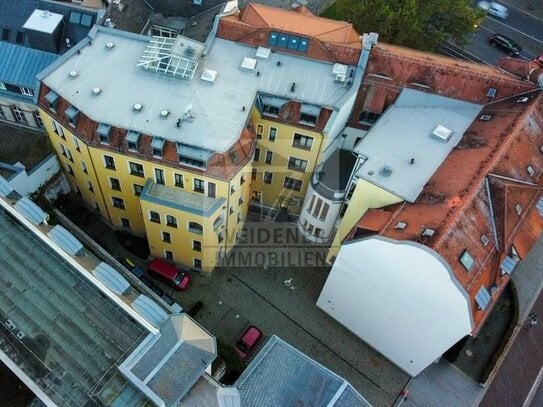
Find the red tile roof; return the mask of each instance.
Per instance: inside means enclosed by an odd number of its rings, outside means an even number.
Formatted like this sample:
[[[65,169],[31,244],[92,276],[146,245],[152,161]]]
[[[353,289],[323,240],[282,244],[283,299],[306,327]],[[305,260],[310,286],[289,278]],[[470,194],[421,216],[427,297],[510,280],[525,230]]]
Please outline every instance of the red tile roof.
[[[474,298],[482,284],[488,288],[495,287],[497,297],[509,279],[508,275],[503,276],[499,266],[514,247],[521,257],[526,255],[543,230],[543,219],[534,207],[542,195],[543,183],[540,176],[543,169],[543,96],[535,84],[495,68],[462,62],[386,44],[379,44],[374,47],[351,121],[358,125],[358,113],[382,104],[382,92],[386,92],[384,108],[392,103],[404,86],[486,105],[481,114],[490,116],[490,120],[475,120],[461,140],[434,174],[414,203],[403,203],[384,208],[390,215],[390,220],[378,230],[380,235],[395,239],[417,241],[428,246],[445,258],[460,283],[470,295],[476,333],[480,328],[492,306],[483,311],[479,310]],[[476,262],[470,271],[466,270],[459,260],[466,249]],[[489,86],[496,88],[496,98],[489,98],[487,94]],[[404,229],[394,229],[398,221],[408,224]],[[426,228],[436,231],[432,236],[422,236]],[[366,216],[362,216],[359,224],[366,224]],[[428,87],[412,86],[415,81]]]
[[[217,32],[217,37],[237,41],[256,46],[262,46],[271,48],[278,52],[288,53],[319,60],[357,65],[361,49],[361,41],[360,36],[349,23],[318,17],[312,14],[309,10],[302,6],[292,9],[281,9],[251,3],[239,13],[221,18]],[[271,32],[279,32],[309,38],[308,51],[293,50],[288,48],[270,45],[268,39]]]

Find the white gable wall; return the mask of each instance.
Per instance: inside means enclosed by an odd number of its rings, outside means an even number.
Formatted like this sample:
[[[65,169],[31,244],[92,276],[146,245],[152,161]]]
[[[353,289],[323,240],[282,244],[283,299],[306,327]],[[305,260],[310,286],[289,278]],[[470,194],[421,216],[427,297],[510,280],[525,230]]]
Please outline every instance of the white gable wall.
[[[343,244],[316,305],[412,376],[417,375],[460,339],[472,331],[471,313],[467,294],[454,278],[449,266],[439,255],[425,246],[412,242],[396,241],[378,236]]]

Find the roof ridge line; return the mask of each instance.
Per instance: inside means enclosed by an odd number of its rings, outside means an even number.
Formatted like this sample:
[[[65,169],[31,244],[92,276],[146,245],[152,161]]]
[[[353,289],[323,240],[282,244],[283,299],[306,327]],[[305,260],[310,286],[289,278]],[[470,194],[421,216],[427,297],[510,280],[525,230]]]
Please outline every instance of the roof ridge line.
[[[467,207],[472,203],[480,188],[484,180],[501,159],[505,155],[513,141],[520,131],[518,124],[524,119],[532,115],[536,107],[537,103],[532,103],[515,122],[517,125],[513,126],[513,130],[506,135],[505,139],[494,152],[490,155],[487,163],[480,168],[480,174],[474,178],[474,181],[468,185],[468,191],[461,204],[457,206],[453,212],[445,222],[435,241],[431,247],[437,251],[445,242],[447,233],[450,229],[452,225],[456,224],[459,220]],[[542,98],[540,94],[537,98]]]

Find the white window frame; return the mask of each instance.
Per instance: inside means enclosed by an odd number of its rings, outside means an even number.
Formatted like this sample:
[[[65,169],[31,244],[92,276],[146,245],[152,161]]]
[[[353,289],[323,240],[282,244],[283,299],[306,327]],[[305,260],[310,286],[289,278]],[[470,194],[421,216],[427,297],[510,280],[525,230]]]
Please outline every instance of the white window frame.
[[[21,86],[19,86],[19,89],[22,95],[29,96],[33,97],[34,96],[34,92],[32,88],[25,87]]]

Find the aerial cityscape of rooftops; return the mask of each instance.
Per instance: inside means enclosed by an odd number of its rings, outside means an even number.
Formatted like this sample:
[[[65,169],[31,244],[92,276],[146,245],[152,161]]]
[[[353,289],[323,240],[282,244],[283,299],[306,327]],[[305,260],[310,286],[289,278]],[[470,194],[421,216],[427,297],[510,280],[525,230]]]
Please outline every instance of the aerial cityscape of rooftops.
[[[543,311],[543,180],[543,4],[533,1],[473,2],[454,0],[438,5],[419,4],[393,0],[256,0],[0,0],[0,141],[0,319],[0,405],[29,406],[289,407],[294,406],[543,406],[543,329],[537,318]]]

